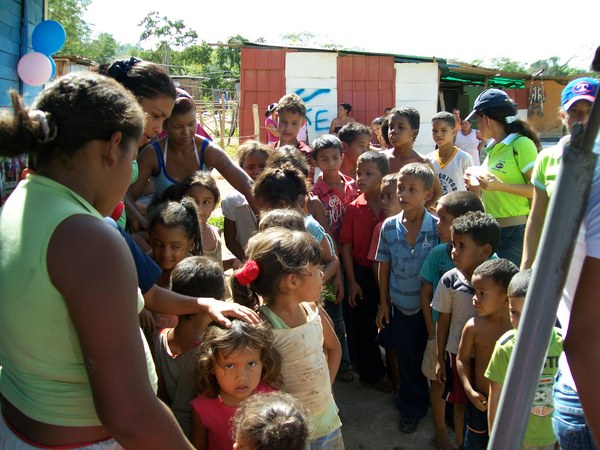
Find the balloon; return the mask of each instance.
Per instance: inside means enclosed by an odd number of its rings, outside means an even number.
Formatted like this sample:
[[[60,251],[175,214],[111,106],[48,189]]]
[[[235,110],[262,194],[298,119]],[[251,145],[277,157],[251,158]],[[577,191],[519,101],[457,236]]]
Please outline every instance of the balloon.
[[[34,51],[42,53],[48,56],[52,55],[60,50],[64,46],[66,39],[66,32],[61,24],[52,20],[46,20],[39,23],[34,29],[32,35],[32,46]]]
[[[52,64],[49,57],[39,52],[33,52],[25,55],[18,61],[17,70],[19,76],[23,81],[25,83],[32,86],[40,86],[49,80],[52,73]]]
[[[49,80],[51,80],[54,78],[57,69],[56,64],[53,58],[49,56],[46,57],[50,60],[50,62],[52,67],[52,71]]]

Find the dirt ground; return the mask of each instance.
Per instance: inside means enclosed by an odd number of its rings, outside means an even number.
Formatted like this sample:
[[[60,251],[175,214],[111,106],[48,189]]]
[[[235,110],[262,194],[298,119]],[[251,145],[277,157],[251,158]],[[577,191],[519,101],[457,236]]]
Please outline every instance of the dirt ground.
[[[430,411],[426,417],[420,421],[416,432],[412,434],[405,434],[399,431],[398,426],[400,416],[393,404],[391,394],[384,394],[358,381],[347,383],[336,381],[334,385],[334,393],[342,423],[342,432],[345,444],[347,450],[365,449],[370,450],[422,450],[433,449],[430,443],[433,433],[433,424]]]

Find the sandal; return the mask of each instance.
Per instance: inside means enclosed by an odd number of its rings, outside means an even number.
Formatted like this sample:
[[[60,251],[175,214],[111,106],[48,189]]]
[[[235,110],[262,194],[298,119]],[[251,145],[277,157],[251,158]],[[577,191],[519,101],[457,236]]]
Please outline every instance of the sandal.
[[[349,367],[343,371],[338,373],[336,377],[337,382],[338,381],[345,382],[352,382],[356,379],[355,374],[353,370]]]
[[[431,438],[430,443],[430,445],[436,449],[437,450],[457,450],[458,446],[449,439],[448,440],[440,441],[435,438]]]
[[[384,377],[379,380],[370,384],[376,390],[385,393],[391,393],[395,390],[391,381],[385,377]]]

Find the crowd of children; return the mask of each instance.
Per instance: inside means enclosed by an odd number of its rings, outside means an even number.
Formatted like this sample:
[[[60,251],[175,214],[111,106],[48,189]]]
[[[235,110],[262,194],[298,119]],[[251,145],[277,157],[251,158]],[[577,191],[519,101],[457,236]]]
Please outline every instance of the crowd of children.
[[[196,134],[195,110],[190,109],[190,97],[177,94],[165,137],[147,146],[138,157],[139,177],[132,181],[126,203],[133,206],[129,230],[146,255],[126,236],[137,263],[149,257],[155,262],[138,263],[138,279],[148,307],[138,315],[158,373],[158,397],[170,408],[185,437],[198,449],[344,449],[342,425],[332,390],[333,381],[352,382],[357,379],[391,396],[400,414],[399,431],[413,434],[431,406],[434,431],[430,444],[439,450],[486,448],[494,420],[531,274],[497,255],[504,229],[500,221],[485,212],[484,203],[471,189],[469,169],[480,160],[456,146],[460,124],[452,113],[440,112],[431,118],[435,150],[423,157],[413,147],[420,125],[420,113],[412,107],[398,107],[367,126],[352,120],[306,145],[297,135],[306,122],[306,108],[299,96],[290,93],[268,108],[278,118],[268,145],[249,140],[238,147],[237,166],[223,160],[223,150]],[[553,335],[522,448],[551,449],[556,440],[552,427],[552,390],[563,339],[558,328]],[[246,306],[259,315],[214,324],[210,308],[183,308],[183,298],[207,298]],[[223,232],[208,222],[222,197],[209,168],[216,167],[235,189],[220,202],[224,217]],[[153,180],[153,196],[149,208],[136,201],[146,189],[148,180]],[[446,425],[446,404],[451,405],[453,438]],[[156,289],[171,290],[167,300],[156,300]],[[144,270],[151,270],[153,274],[143,289]],[[371,145],[371,127],[376,130],[378,145]],[[234,256],[224,257],[224,244]],[[484,108],[476,112],[487,121]]]

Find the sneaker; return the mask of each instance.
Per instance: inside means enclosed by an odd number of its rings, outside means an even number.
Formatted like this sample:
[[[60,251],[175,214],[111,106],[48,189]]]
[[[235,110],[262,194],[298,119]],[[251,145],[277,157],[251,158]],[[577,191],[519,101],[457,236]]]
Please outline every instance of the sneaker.
[[[404,418],[404,417],[400,419],[399,426],[399,430],[404,433],[411,434],[409,433],[413,433],[416,431],[419,420],[414,418]]]

